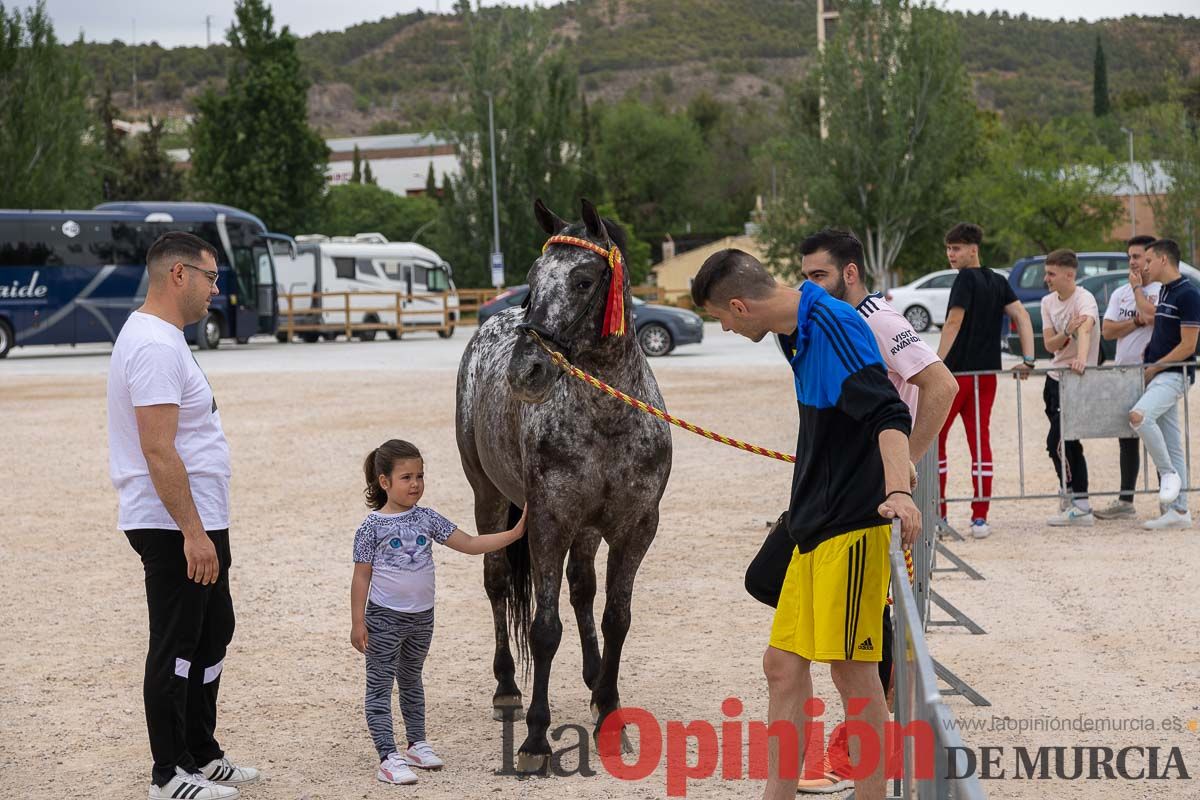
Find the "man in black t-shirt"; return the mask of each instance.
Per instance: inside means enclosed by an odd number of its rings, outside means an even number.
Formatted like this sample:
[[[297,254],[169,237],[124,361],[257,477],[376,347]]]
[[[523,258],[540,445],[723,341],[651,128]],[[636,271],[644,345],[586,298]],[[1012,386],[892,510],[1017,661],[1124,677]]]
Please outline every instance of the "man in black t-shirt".
[[[952,268],[960,271],[951,289],[946,320],[937,352],[956,377],[960,388],[939,436],[939,473],[941,493],[945,498],[947,475],[946,439],[956,416],[962,417],[972,458],[972,477],[973,495],[971,532],[977,539],[990,535],[987,519],[989,502],[980,498],[991,497],[993,469],[990,441],[990,416],[996,389],[996,375],[971,376],[958,373],[999,370],[1001,366],[999,330],[1005,313],[1017,323],[1024,359],[1015,369],[1024,376],[1034,365],[1034,341],[1030,317],[1003,276],[980,265],[979,249],[983,234],[979,225],[960,222],[945,235],[947,257]],[[946,518],[946,505],[943,501],[940,514]]]

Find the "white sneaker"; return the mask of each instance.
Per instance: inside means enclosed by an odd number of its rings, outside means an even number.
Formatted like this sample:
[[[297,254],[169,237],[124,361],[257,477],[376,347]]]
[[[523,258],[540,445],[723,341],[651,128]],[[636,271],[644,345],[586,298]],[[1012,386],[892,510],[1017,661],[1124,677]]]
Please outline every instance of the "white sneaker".
[[[408,764],[421,769],[432,770],[438,770],[444,767],[445,763],[432,749],[427,741],[421,741],[412,745],[405,753],[405,759]]]
[[[986,521],[981,519],[977,519],[972,521],[970,529],[973,537],[977,539],[983,539],[989,537],[991,532],[990,527]]]
[[[217,784],[227,786],[238,786],[256,782],[260,777],[260,772],[257,768],[243,766],[239,767],[233,764],[225,757],[210,762],[201,769],[201,773],[210,781]]]
[[[1136,518],[1136,511],[1133,502],[1124,501],[1117,499],[1103,509],[1097,509],[1093,511],[1094,515],[1097,519],[1106,520],[1132,518]]]
[[[1190,511],[1184,512],[1180,512],[1174,509],[1167,509],[1165,513],[1159,518],[1147,521],[1142,524],[1142,528],[1146,530],[1187,529],[1192,528],[1192,522]]]
[[[418,778],[405,761],[403,756],[398,753],[391,753],[387,759],[380,763],[376,778],[380,781],[393,784],[408,785],[417,783]]]
[[[1180,476],[1177,472],[1163,473],[1160,478],[1159,502],[1163,504],[1172,504],[1178,496],[1182,488],[1182,481]]]
[[[1085,510],[1076,506],[1072,506],[1061,514],[1052,517],[1047,520],[1046,525],[1055,527],[1070,526],[1090,527],[1094,525],[1094,516],[1091,510]]]
[[[176,775],[162,787],[152,784],[148,793],[149,800],[168,800],[175,798],[187,797],[191,800],[235,800],[240,796],[237,788],[217,785],[200,774],[189,773],[176,766]]]

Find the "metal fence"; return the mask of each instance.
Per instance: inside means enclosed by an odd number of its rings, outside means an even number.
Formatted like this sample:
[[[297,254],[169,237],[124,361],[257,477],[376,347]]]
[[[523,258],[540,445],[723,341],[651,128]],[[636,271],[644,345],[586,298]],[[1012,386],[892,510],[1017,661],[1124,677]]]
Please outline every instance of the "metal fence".
[[[934,748],[934,768],[931,777],[916,776],[917,758],[914,737],[906,737],[903,742],[903,770],[897,798],[984,800],[985,795],[976,775],[969,774],[963,742],[958,733],[953,713],[946,704],[937,683],[938,675],[925,638],[920,604],[906,578],[906,566],[900,547],[900,524],[893,521],[890,557],[892,577],[895,707],[895,721],[900,729],[911,729],[914,724],[932,728]],[[914,560],[925,560],[926,556],[914,547]]]
[[[1029,371],[1028,376],[1059,375],[1061,380],[1059,453],[1064,462],[1063,442],[1087,439],[1133,438],[1136,434],[1129,425],[1128,413],[1139,396],[1145,383],[1144,372],[1147,365],[1106,365],[1088,366],[1083,375],[1077,375],[1066,368],[1042,368]],[[1015,388],[1018,450],[1017,459],[1019,491],[1015,494],[984,494],[982,468],[977,467],[978,455],[972,456],[972,477],[975,491],[971,496],[942,498],[947,503],[1072,498],[1067,488],[1065,466],[1056,494],[1027,492],[1026,479],[1024,413],[1021,382],[1013,370],[994,370],[955,373],[957,377],[971,377],[974,396],[978,400],[981,376],[1009,376]],[[1188,480],[1181,492],[1194,491],[1190,454],[1190,427],[1188,394],[1185,390],[1183,397],[1183,434]],[[1149,487],[1150,462],[1143,447],[1142,456],[1142,488],[1133,490],[1132,494],[1152,494],[1158,491]],[[975,402],[975,454],[981,451],[980,405]],[[1127,493],[1122,491],[1092,491],[1089,486],[1088,497],[1114,496]],[[1152,365],[1197,367],[1195,361]],[[993,452],[993,465],[997,462]]]

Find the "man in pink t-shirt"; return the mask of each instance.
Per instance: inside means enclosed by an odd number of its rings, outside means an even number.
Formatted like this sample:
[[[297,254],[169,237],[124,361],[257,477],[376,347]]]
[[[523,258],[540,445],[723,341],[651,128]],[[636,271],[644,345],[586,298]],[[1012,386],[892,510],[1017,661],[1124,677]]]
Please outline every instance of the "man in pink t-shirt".
[[[1076,285],[1077,259],[1073,251],[1060,248],[1046,257],[1045,278],[1049,293],[1040,300],[1045,348],[1054,355],[1049,367],[1067,369],[1082,375],[1087,366],[1097,366],[1099,357],[1099,315],[1096,300],[1090,292]],[[1061,441],[1060,373],[1050,372],[1047,376],[1044,389],[1045,412],[1050,423],[1046,446],[1061,484],[1066,487],[1064,506],[1060,514],[1049,519],[1046,524],[1053,526],[1092,526],[1094,518],[1088,499],[1088,473],[1082,445],[1079,441]]]

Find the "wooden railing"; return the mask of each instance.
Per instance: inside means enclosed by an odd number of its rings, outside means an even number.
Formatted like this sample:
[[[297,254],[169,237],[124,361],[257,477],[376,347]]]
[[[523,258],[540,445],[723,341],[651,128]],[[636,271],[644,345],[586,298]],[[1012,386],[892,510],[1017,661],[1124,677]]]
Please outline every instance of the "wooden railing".
[[[384,331],[399,335],[420,331],[436,331],[448,335],[456,324],[445,294],[437,294],[377,291],[358,291],[352,292],[296,293],[280,294],[279,332],[285,333],[289,342],[298,334],[310,333],[329,334],[343,334],[349,339],[356,333],[368,331]],[[405,309],[402,304],[421,299],[438,300],[440,308]],[[351,303],[352,298],[386,297],[379,305],[365,306]],[[382,314],[395,315],[395,323],[353,321]],[[333,314],[345,315],[342,322],[313,322],[309,320]],[[319,302],[318,307],[296,308],[295,303],[298,298],[306,298],[310,303]],[[412,319],[431,320],[415,324]],[[440,313],[440,323],[431,321]]]
[[[472,318],[477,317],[479,308],[499,295],[504,289],[457,289],[457,295],[459,299],[460,318]]]

